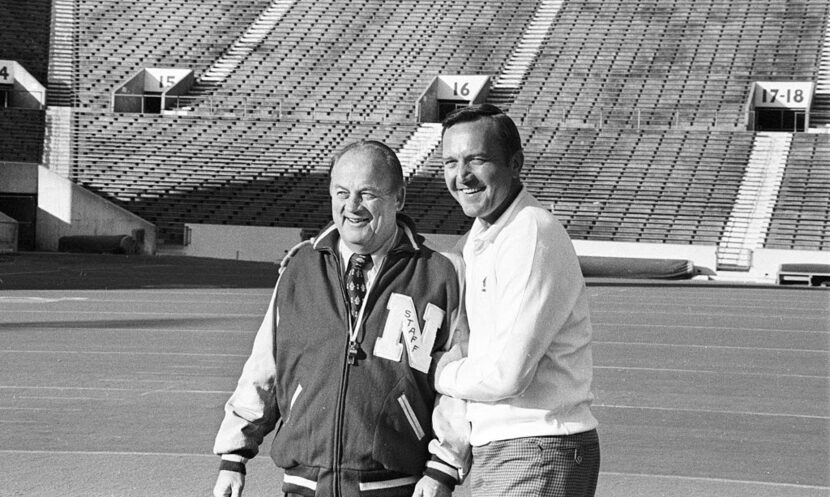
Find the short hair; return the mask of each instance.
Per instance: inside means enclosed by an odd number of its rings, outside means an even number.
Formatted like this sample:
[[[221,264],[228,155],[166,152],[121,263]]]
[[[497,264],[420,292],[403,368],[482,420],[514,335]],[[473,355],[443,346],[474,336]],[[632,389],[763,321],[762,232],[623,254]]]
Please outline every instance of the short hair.
[[[442,124],[442,137],[449,128],[457,124],[468,122],[472,122],[485,119],[489,120],[495,124],[503,147],[508,158],[513,156],[513,154],[522,150],[521,139],[519,132],[513,120],[499,108],[493,104],[478,104],[459,108],[447,115]]]
[[[329,169],[329,177],[334,166],[340,159],[345,154],[352,151],[365,150],[369,150],[381,156],[392,174],[393,186],[397,191],[405,186],[401,164],[394,150],[382,142],[374,140],[360,140],[349,144],[337,151],[332,157]]]

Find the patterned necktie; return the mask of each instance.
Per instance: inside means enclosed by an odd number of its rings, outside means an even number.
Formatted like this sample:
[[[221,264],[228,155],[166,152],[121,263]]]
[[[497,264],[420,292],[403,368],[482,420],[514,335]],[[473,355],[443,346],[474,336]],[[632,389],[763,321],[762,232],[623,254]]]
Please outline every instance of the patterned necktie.
[[[350,259],[347,267],[346,276],[346,287],[352,324],[356,323],[362,305],[366,295],[366,286],[363,268],[369,259],[370,255],[357,254],[353,254]]]

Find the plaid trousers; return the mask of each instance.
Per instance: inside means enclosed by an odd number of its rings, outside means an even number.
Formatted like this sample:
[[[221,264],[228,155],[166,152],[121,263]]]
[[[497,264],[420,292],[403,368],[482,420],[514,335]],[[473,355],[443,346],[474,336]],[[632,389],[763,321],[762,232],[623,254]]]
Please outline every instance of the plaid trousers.
[[[600,463],[600,451],[598,435],[595,429],[584,433],[562,436],[529,437],[497,441],[478,447],[473,447],[473,465],[471,473],[471,492],[474,497],[524,497],[528,496],[551,497],[591,497],[595,495]]]

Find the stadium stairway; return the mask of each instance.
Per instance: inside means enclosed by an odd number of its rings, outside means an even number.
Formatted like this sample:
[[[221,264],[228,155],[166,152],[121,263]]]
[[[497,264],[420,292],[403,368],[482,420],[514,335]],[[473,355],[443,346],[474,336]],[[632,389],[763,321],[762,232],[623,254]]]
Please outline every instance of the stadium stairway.
[[[286,11],[294,4],[294,0],[273,0],[233,43],[220,58],[215,61],[198,79],[191,91],[191,96],[200,97],[209,94],[213,89],[222,84],[229,75],[238,68],[244,60],[268,35],[281,19]]]
[[[529,68],[538,56],[543,43],[561,7],[563,0],[543,0],[537,9],[526,30],[522,33],[522,37],[512,51],[509,57],[493,81],[488,98],[488,102],[508,110],[524,81]]]
[[[768,231],[774,205],[784,172],[793,135],[789,133],[771,132],[756,134],[751,156],[728,222],[718,249],[718,269],[729,270],[749,270],[752,265],[752,254],[755,249],[762,247]]]
[[[811,109],[810,128],[828,128],[830,131],[830,16],[828,16],[826,25],[819,66],[819,70]]]

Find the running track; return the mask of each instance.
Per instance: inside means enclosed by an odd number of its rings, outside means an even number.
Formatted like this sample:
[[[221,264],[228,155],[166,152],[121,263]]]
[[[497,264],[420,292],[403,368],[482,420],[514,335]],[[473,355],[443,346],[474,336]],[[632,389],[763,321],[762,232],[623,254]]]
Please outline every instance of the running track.
[[[589,284],[595,332],[595,415],[599,418],[603,460],[598,496],[830,496],[830,292],[825,290],[737,287],[718,285],[624,285],[600,280]],[[0,299],[0,496],[158,496],[210,495],[217,464],[210,451],[224,402],[233,388],[270,295],[270,289],[201,289],[1,291]],[[251,462],[245,496],[279,495],[279,475],[266,455]],[[470,495],[462,487],[455,495]]]

